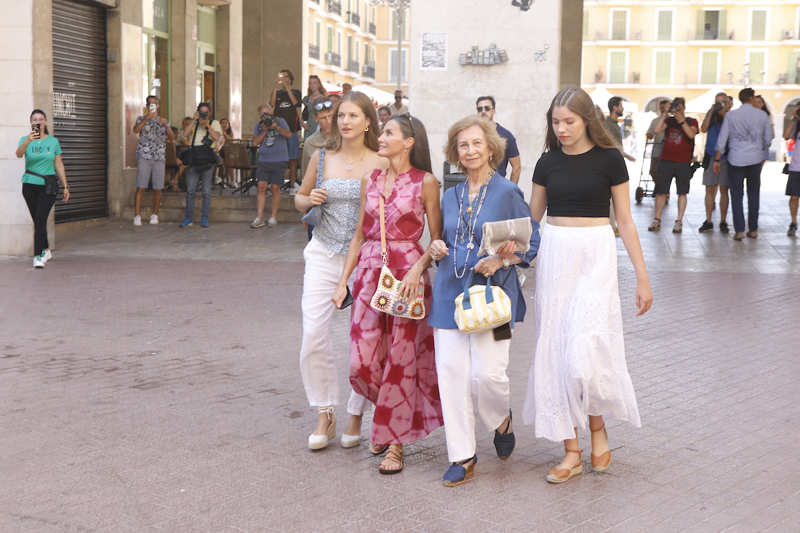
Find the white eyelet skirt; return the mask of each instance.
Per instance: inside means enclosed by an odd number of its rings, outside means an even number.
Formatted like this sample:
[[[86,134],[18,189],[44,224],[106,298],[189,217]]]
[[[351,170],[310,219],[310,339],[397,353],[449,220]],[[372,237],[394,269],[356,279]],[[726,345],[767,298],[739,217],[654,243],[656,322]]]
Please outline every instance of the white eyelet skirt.
[[[635,394],[626,363],[618,283],[616,240],[611,226],[567,227],[544,224],[536,268],[536,287],[534,312],[535,346],[523,416],[524,423],[534,425],[535,435],[554,441],[576,438],[573,427],[586,428],[589,414],[627,421],[637,427],[641,425]]]

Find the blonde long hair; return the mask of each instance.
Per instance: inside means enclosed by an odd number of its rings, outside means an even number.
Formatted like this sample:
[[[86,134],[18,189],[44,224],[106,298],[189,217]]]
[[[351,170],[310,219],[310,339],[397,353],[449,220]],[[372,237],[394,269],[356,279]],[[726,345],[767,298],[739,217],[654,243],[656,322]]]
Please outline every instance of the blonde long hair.
[[[552,122],[553,109],[557,107],[565,107],[582,118],[586,125],[586,133],[590,141],[601,148],[615,148],[621,151],[621,147],[612,138],[606,130],[602,122],[602,113],[598,113],[595,105],[586,91],[577,87],[567,87],[559,91],[554,97],[546,115],[547,127],[545,146],[545,151],[557,151],[561,149],[561,144],[555,133]]]

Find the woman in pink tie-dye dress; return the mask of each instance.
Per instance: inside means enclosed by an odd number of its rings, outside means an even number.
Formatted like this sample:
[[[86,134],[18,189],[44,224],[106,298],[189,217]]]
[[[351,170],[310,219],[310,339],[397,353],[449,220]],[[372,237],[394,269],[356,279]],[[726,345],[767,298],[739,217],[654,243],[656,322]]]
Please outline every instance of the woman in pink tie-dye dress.
[[[405,115],[392,117],[384,128],[378,154],[388,158],[391,166],[386,170],[375,170],[362,184],[362,217],[351,246],[340,293],[334,299],[338,305],[345,294],[344,284],[358,256],[358,262],[353,289],[354,300],[351,321],[350,381],[354,390],[375,404],[371,435],[372,453],[379,453],[389,445],[389,451],[379,470],[383,474],[397,473],[403,469],[402,445],[415,442],[443,424],[435,366],[433,332],[425,317],[421,320],[397,317],[371,308],[370,301],[377,288],[382,266],[379,203],[380,195],[384,196],[388,265],[395,277],[412,286],[417,279],[424,286],[426,315],[432,304],[432,289],[427,270],[431,263],[430,253],[420,245],[427,215],[432,240],[441,233],[441,214],[439,200],[439,183],[430,172],[430,160],[424,127],[418,120]]]

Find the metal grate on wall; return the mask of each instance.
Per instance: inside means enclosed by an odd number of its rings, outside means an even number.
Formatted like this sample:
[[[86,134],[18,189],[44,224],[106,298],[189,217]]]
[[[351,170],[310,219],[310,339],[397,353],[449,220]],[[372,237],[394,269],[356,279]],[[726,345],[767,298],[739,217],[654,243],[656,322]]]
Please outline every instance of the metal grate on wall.
[[[59,140],[63,152],[62,156],[70,186],[71,199],[67,204],[60,200],[56,205],[55,217],[56,223],[108,216],[107,183],[107,78],[106,55],[106,10],[96,3],[73,0],[53,0],[52,18],[53,56],[53,116],[50,121],[52,132]]]

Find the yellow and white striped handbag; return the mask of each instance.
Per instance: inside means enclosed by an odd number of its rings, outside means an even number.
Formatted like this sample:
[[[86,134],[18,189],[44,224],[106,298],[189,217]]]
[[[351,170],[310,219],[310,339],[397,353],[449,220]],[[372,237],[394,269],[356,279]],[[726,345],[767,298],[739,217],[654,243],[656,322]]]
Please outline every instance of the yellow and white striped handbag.
[[[493,286],[489,276],[485,286],[476,284],[469,286],[472,278],[471,274],[467,284],[469,288],[455,298],[455,307],[454,318],[459,330],[468,334],[480,332],[496,328],[511,321],[512,306],[510,299],[501,286]]]

